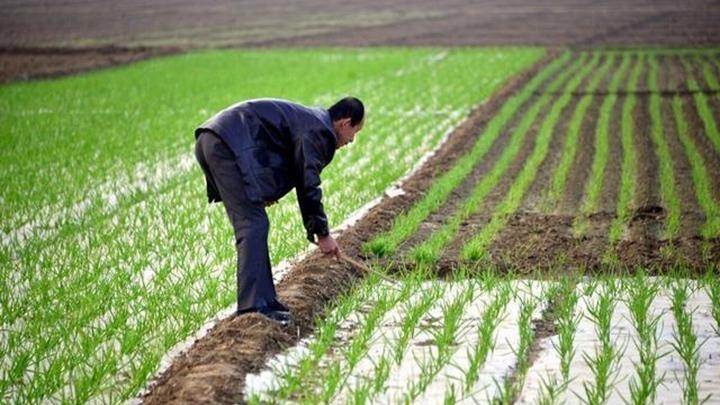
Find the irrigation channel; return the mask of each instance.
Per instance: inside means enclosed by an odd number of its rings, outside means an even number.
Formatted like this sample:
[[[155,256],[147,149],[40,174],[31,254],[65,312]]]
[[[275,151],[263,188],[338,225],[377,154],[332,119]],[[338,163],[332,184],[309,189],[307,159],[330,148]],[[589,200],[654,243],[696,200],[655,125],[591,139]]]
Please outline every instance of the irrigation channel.
[[[315,254],[296,266],[279,285],[278,294],[297,316],[297,335],[264,325],[259,318],[239,317],[218,324],[164,374],[146,402],[198,398],[210,388],[221,403],[243,389],[243,401],[313,403],[618,403],[695,403],[720,400],[720,168],[720,51],[688,50],[565,51],[554,54],[480,108],[451,137],[435,157],[402,184],[403,194],[387,198],[340,238],[346,253],[395,279],[393,283]],[[343,286],[335,296],[329,287]]]

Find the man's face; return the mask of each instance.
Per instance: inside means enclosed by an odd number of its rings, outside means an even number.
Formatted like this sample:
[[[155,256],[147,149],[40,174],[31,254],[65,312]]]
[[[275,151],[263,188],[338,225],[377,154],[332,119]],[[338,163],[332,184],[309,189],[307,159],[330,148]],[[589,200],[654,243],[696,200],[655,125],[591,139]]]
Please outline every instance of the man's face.
[[[364,124],[364,119],[356,125],[352,127],[350,118],[344,118],[339,120],[334,123],[335,130],[338,136],[337,148],[340,148],[348,144],[353,142],[357,133],[361,130]]]

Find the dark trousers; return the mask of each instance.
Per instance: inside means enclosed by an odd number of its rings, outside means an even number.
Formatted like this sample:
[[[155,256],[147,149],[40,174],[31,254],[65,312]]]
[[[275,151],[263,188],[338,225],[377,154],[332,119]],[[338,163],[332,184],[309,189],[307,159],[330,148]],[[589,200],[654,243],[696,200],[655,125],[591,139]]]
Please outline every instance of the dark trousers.
[[[228,217],[234,229],[237,255],[237,309],[239,313],[256,310],[268,307],[274,309],[287,309],[276,301],[276,293],[272,277],[268,245],[269,220],[264,206],[249,202],[245,193],[241,174],[235,162],[234,154],[220,138],[212,132],[202,132],[198,138],[195,147],[195,155],[205,175],[208,187],[217,191],[221,197]]]

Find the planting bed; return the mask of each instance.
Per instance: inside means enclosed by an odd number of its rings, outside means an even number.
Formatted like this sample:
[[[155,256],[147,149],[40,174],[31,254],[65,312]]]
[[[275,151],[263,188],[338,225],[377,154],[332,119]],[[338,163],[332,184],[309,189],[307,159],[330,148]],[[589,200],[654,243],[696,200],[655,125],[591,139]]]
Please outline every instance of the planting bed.
[[[356,403],[618,403],[624,400],[635,403],[689,403],[705,399],[716,400],[720,395],[718,319],[712,316],[718,297],[710,298],[717,280],[692,281],[668,276],[653,278],[640,274],[632,278],[517,280],[487,272],[470,280],[461,272],[452,282],[424,281],[413,274],[391,285],[383,281],[370,290],[368,281],[352,299],[341,298],[340,305],[319,327],[319,333],[288,352],[272,359],[264,372],[247,376],[245,396],[249,402]],[[323,333],[336,328],[336,338],[328,344]]]
[[[720,55],[717,50],[636,50],[628,51],[568,51],[552,56],[504,89],[460,126],[433,158],[402,184],[403,194],[389,196],[339,239],[346,253],[395,278],[390,285],[349,265],[314,254],[299,264],[278,285],[279,296],[297,317],[289,329],[282,329],[252,315],[224,319],[173,364],[144,399],[148,403],[199,401],[210,396],[217,402],[274,401],[365,403],[490,401],[539,403],[564,402],[651,401],[661,395],[686,395],[682,401],[718,397],[718,303],[717,264],[720,260],[718,174],[718,79]]]

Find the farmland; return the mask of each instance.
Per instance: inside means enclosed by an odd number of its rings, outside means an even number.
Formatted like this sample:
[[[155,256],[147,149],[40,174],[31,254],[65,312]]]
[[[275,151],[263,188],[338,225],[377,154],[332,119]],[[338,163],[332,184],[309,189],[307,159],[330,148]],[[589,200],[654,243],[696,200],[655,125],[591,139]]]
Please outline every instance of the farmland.
[[[485,263],[504,268],[531,267],[581,267],[588,270],[634,266],[676,266],[703,269],[719,260],[718,202],[720,185],[716,122],[720,119],[717,96],[717,58],[716,53],[653,52],[580,52],[562,55],[504,104],[479,135],[472,149],[449,171],[438,178],[424,198],[394,220],[391,228],[365,244],[365,252],[396,261],[439,264],[440,269],[451,269],[462,263]]]
[[[378,195],[432,149],[480,103],[488,99],[516,73],[526,71],[546,53],[541,49],[423,49],[409,50],[376,49],[362,50],[212,51],[150,61],[123,68],[58,80],[6,85],[0,88],[0,126],[2,130],[2,287],[0,291],[2,318],[0,397],[7,402],[85,401],[120,401],[134,396],[157,368],[162,355],[222,309],[234,303],[234,252],[230,229],[221,206],[208,207],[203,182],[192,156],[193,127],[217,110],[242,98],[281,96],[313,105],[329,105],[341,94],[354,94],[369,105],[367,128],[348,153],[340,153],[322,178],[329,218],[343,219]],[[273,224],[270,242],[274,265],[306,248],[293,197],[268,210]]]
[[[424,271],[414,271],[395,286],[375,277],[367,280],[354,295],[342,298],[333,312],[318,326],[316,336],[269,363],[270,370],[248,377],[246,397],[249,403],[290,400],[300,403],[512,403],[615,403],[624,399],[636,403],[693,403],[720,395],[720,385],[715,372],[719,364],[715,354],[720,348],[719,319],[710,316],[710,305],[717,307],[717,280],[709,277],[698,282],[676,277],[652,278],[641,272],[633,277],[621,279],[606,277],[584,280],[572,276],[559,280],[519,280],[489,272],[470,278],[463,270],[450,282],[427,281]],[[553,322],[548,321],[551,306]]]
[[[720,8],[711,0],[630,2],[451,0],[439,4],[415,0],[346,2],[302,0],[296,2],[215,0],[211,2],[47,2],[32,0],[0,4],[0,83],[0,113],[0,403],[403,403],[635,403],[720,403],[720,24]],[[235,255],[231,229],[221,204],[207,205],[204,179],[193,155],[193,128],[220,109],[243,98],[278,97],[325,108],[345,94],[360,97],[367,107],[366,126],[351,147],[342,149],[322,175],[323,202],[343,253],[372,270],[322,255],[307,244],[294,193],[269,208],[271,260],[279,299],[291,309],[292,323],[284,328],[253,312],[235,317]],[[13,81],[60,76],[100,68],[106,69],[53,80]]]
[[[302,341],[251,316],[222,321],[170,368],[147,400],[151,404],[178,397],[169,387],[189,387],[179,397],[189,401],[202,399],[204,384],[221,387],[235,381],[239,388],[215,391],[219,398],[243,398],[248,402],[287,401],[306,403],[434,403],[443,402],[604,403],[624,400],[648,404],[665,397],[670,402],[694,403],[720,396],[717,374],[719,342],[717,268],[720,257],[718,218],[720,160],[717,146],[719,53],[715,50],[654,50],[561,51],[535,66],[535,71],[482,105],[416,173],[400,185],[404,193],[388,197],[341,237],[346,253],[364,260],[393,281],[314,254],[304,261],[279,284],[279,297],[293,309],[298,330],[313,333]],[[229,339],[242,339],[245,348],[220,346]],[[354,286],[336,295],[324,286]],[[261,357],[248,348],[263,347]],[[266,362],[268,352],[278,354]]]

